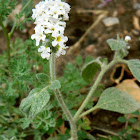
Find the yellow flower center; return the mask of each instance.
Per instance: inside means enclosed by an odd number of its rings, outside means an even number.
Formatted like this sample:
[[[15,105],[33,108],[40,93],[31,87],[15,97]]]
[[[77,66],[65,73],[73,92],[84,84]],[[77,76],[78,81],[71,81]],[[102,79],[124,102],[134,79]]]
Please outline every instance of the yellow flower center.
[[[57,14],[56,10],[55,12],[54,10],[54,14]]]
[[[40,34],[40,38],[41,37],[44,35]]]
[[[60,42],[61,41],[61,37],[59,35],[57,38],[57,42]]]
[[[56,29],[53,27],[50,29],[53,31]]]

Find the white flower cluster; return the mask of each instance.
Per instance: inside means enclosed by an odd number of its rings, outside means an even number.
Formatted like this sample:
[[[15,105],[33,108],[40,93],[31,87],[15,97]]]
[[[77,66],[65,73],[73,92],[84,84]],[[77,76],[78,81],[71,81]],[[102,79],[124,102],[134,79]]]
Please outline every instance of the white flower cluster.
[[[33,12],[32,18],[35,20],[36,27],[35,28],[35,34],[32,35],[31,38],[36,40],[36,44],[38,47],[41,43],[40,49],[39,47],[38,52],[41,52],[41,56],[44,60],[45,58],[49,60],[50,56],[50,55],[52,52],[56,53],[56,56],[65,55],[66,52],[65,49],[68,48],[65,44],[65,42],[69,39],[65,36],[64,35],[64,30],[66,26],[65,20],[68,20],[69,18],[68,14],[70,10],[70,5],[60,0],[46,0],[39,3],[34,7],[36,8],[32,10]]]

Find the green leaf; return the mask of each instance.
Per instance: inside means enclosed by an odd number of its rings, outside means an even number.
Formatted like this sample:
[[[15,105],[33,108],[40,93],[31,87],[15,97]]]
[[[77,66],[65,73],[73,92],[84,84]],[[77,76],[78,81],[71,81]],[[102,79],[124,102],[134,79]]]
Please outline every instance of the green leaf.
[[[37,73],[36,76],[37,80],[42,84],[47,85],[49,83],[50,79],[48,75],[43,73]]]
[[[0,0],[0,14],[1,20],[5,19],[12,11],[15,7],[18,2],[16,1],[18,0]]]
[[[108,39],[107,42],[110,47],[112,51],[114,51],[122,49],[126,46],[126,42],[125,41],[112,39]]]
[[[54,80],[50,86],[49,88],[54,90],[55,89],[60,89],[61,87],[61,85],[59,81],[58,80]]]
[[[97,60],[94,60],[85,65],[82,71],[82,76],[84,80],[90,83],[92,82],[93,78],[97,72],[100,67],[99,62],[98,64]]]
[[[140,60],[134,59],[133,60],[129,60],[127,61],[128,65],[129,68],[132,73],[136,79],[140,82]]]
[[[84,119],[80,125],[81,128],[85,130],[91,130],[90,124],[92,123],[86,118],[84,118]]]
[[[132,113],[140,108],[140,104],[133,98],[128,94],[119,90],[119,89],[112,87],[113,88],[109,88],[104,91],[101,96],[98,102],[95,107],[103,109],[117,112],[125,114]]]
[[[78,137],[84,139],[88,138],[87,137],[87,135],[85,131],[79,130],[78,133]]]
[[[37,115],[37,114],[41,112],[42,110],[46,105],[49,102],[50,96],[47,90],[46,91],[46,86],[44,89],[40,89],[38,88],[31,90],[28,96],[24,99],[22,101],[20,105],[20,110],[28,116],[26,117],[33,118]]]
[[[31,122],[31,120],[27,118],[23,118],[18,121],[22,122],[21,126],[23,130],[24,129],[27,128],[27,126],[28,128]]]
[[[117,120],[122,123],[125,123],[126,122],[126,118],[122,116],[120,116],[120,118],[119,116]]]
[[[130,118],[128,121],[131,123],[136,123],[138,120],[135,118]]]
[[[60,118],[59,118],[56,123],[56,126],[59,127],[63,124],[63,120]]]
[[[79,67],[81,65],[83,61],[82,56],[80,56],[80,55],[76,57],[76,62]]]
[[[55,121],[56,123],[55,116],[54,117],[53,112],[50,110],[45,109],[48,107],[46,107],[43,112],[39,113],[33,121],[33,127],[36,129],[42,128],[40,129],[47,131],[49,130],[49,128],[55,127]]]
[[[84,64],[85,63],[86,64],[94,60],[94,58],[90,56],[86,56]]]

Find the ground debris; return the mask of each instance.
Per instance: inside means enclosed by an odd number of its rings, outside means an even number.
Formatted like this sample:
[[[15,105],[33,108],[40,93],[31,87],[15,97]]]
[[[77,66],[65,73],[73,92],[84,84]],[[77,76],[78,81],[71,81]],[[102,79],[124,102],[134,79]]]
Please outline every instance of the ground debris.
[[[107,17],[102,20],[105,26],[108,27],[118,24],[119,24],[119,19],[116,17]]]

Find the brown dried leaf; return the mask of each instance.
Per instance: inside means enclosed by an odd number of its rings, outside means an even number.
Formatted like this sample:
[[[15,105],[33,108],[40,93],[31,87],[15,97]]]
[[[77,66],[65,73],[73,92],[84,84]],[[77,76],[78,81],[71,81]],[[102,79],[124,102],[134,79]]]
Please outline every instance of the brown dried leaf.
[[[130,80],[125,80],[121,83],[116,86],[116,87],[125,92],[132,96],[133,98],[139,102],[140,102],[140,87],[136,84],[134,80],[132,80],[128,79]]]
[[[64,123],[60,126],[60,130],[62,134],[65,134],[65,132],[67,128],[66,128]]]

